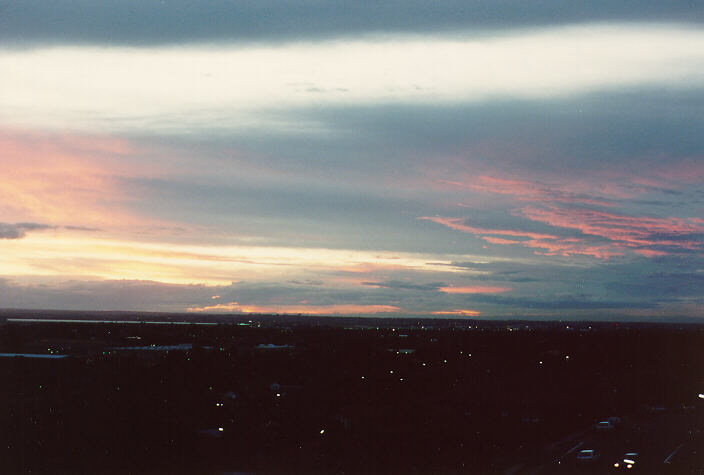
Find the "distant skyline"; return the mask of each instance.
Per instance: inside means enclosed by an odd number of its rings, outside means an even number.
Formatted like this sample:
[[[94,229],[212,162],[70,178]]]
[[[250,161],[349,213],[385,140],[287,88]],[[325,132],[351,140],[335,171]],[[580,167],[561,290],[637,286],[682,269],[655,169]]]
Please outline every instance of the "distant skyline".
[[[669,320],[704,317],[704,7],[692,2],[437,2],[421,1],[341,4],[313,1],[272,2],[74,1],[0,3],[0,308],[271,313],[442,317]]]

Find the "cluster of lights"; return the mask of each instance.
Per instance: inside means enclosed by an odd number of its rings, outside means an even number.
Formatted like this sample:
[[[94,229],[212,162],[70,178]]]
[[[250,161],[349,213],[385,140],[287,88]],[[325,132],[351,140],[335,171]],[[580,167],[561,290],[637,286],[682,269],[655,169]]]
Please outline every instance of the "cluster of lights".
[[[633,463],[636,463],[632,461],[627,459],[624,459],[624,461],[627,465],[625,467],[629,469],[633,467]],[[614,463],[614,467],[617,468],[621,465],[617,462],[618,463]]]

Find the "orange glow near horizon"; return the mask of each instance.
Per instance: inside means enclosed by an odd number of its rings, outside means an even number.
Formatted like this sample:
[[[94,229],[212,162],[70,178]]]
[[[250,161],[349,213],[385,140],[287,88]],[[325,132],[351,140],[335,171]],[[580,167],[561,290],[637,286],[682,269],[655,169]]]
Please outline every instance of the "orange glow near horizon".
[[[432,315],[443,316],[479,316],[480,312],[475,310],[463,309],[458,310],[440,311],[435,311],[431,313]]]

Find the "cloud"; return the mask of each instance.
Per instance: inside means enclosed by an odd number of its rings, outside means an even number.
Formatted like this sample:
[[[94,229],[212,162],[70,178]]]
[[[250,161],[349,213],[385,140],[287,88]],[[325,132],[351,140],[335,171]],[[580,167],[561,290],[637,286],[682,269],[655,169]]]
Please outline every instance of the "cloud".
[[[257,129],[267,125],[266,110],[325,105],[482,102],[499,98],[537,100],[609,90],[659,85],[683,89],[698,87],[704,77],[704,32],[691,26],[666,24],[586,24],[575,26],[516,31],[488,36],[457,34],[428,37],[406,36],[275,45],[246,45],[237,43],[160,48],[86,47],[76,46],[30,49],[0,49],[0,74],[3,78],[3,89],[0,93],[0,120],[6,124],[63,129],[67,127],[97,131],[180,132],[202,128]],[[272,131],[278,124],[267,124]],[[321,92],[306,92],[312,87]]]
[[[431,221],[465,233],[473,234],[490,243],[498,245],[514,245],[536,249],[536,253],[550,256],[559,255],[563,256],[578,255],[590,256],[600,259],[608,259],[614,256],[624,254],[619,250],[610,245],[604,244],[588,244],[585,239],[570,237],[562,237],[552,234],[539,233],[517,229],[496,229],[476,227],[464,224],[464,218],[457,218],[436,216],[434,217],[420,217],[419,219]],[[494,235],[505,236],[510,236],[518,238],[528,238],[518,240],[498,238]]]
[[[494,229],[471,226],[464,224],[465,218],[457,218],[436,216],[434,217],[419,217],[418,219],[431,221],[448,227],[452,229],[468,233],[481,235],[482,234],[500,235],[531,238],[536,240],[543,239],[557,239],[557,236],[549,234],[538,233],[527,231],[507,229]]]
[[[197,4],[184,0],[170,0],[166,2],[146,2],[135,0],[104,0],[98,3],[81,0],[65,0],[51,6],[40,0],[27,0],[19,4],[12,2],[3,4],[0,41],[7,44],[29,45],[60,42],[71,43],[124,44],[138,46],[187,42],[270,42],[310,40],[346,36],[353,37],[376,32],[405,32],[428,33],[468,29],[475,30],[521,28],[588,21],[632,21],[702,22],[704,15],[698,5],[686,0],[625,2],[599,1],[575,4],[551,0],[530,4],[516,0],[498,2],[483,0],[451,0],[440,2],[429,0],[393,0],[373,5],[362,2],[339,5],[305,0],[241,2],[206,0]]]
[[[13,224],[7,223],[0,223],[0,239],[20,239],[25,237],[27,231],[52,229],[55,227],[46,224],[26,222],[22,223],[17,223]]]
[[[438,311],[431,312],[432,315],[441,316],[446,316],[467,317],[472,317],[479,316],[481,312],[474,310],[465,309],[456,310]]]
[[[535,5],[516,2],[425,2],[330,6],[322,2],[282,4],[207,1],[195,7],[178,0],[166,5],[139,2],[90,4],[74,0],[52,7],[30,0],[25,6],[0,6],[0,162],[0,236],[2,243],[0,302],[10,306],[162,310],[259,311],[326,313],[398,309],[386,315],[537,315],[656,315],[696,309],[702,295],[696,276],[704,269],[703,102],[704,40],[701,11],[683,2],[618,5],[600,0],[578,8],[552,0]],[[609,23],[562,24],[567,20],[608,19]],[[635,23],[637,17],[661,23]],[[686,24],[661,21],[686,18]]]
[[[16,225],[4,223],[0,223],[0,238],[5,239],[18,239],[24,237],[25,232]]]
[[[553,226],[577,230],[587,235],[602,237],[609,240],[615,247],[626,248],[632,248],[642,251],[654,251],[649,247],[658,246],[671,252],[701,250],[703,244],[702,239],[704,231],[704,226],[692,224],[685,219],[672,217],[663,218],[653,217],[634,217],[585,208],[559,208],[554,206],[544,207],[527,206],[517,211],[520,215],[532,220],[545,223]]]
[[[120,189],[117,177],[121,177],[155,173],[159,165],[153,160],[139,160],[138,156],[148,155],[148,149],[134,146],[126,139],[86,134],[52,133],[0,129],[0,152],[2,156],[3,172],[0,176],[0,216],[40,221],[59,226],[70,223],[65,229],[86,231],[90,228],[132,226],[145,223],[137,211],[129,210],[127,204],[138,198],[133,194],[128,196]],[[166,224],[153,217],[149,221],[151,225]]]
[[[393,252],[380,250],[365,250],[247,244],[205,244],[171,243],[162,241],[130,240],[123,237],[114,238],[60,233],[49,238],[37,234],[4,245],[5,256],[0,266],[0,273],[19,275],[47,274],[60,275],[79,275],[109,279],[140,279],[182,284],[193,283],[221,285],[246,278],[253,280],[267,280],[275,276],[283,282],[290,280],[314,282],[324,276],[335,275],[349,277],[356,276],[357,281],[366,281],[375,275],[396,272],[418,272],[452,274],[462,271],[451,266],[452,261],[472,257],[465,254],[457,254]]]
[[[449,294],[485,294],[498,293],[509,292],[513,289],[507,287],[489,286],[448,286],[446,287],[440,287],[438,290],[441,292]]]
[[[521,201],[571,203],[602,206],[615,206],[614,202],[599,197],[580,195],[565,191],[556,185],[548,185],[531,181],[501,178],[485,175],[481,176],[466,182],[443,180],[441,182],[449,185],[481,192],[509,195],[515,197]]]
[[[390,313],[398,312],[401,308],[390,305],[369,305],[347,304],[323,305],[316,306],[308,305],[242,305],[236,302],[230,302],[230,303],[205,306],[201,307],[189,307],[187,310],[191,312],[243,313],[268,314],[274,313],[281,314],[328,315],[362,315],[367,314]]]
[[[380,288],[384,288],[398,290],[423,291],[436,291],[445,284],[441,283],[437,283],[419,284],[411,282],[394,280],[388,280],[390,281],[370,282],[361,282],[362,285]]]
[[[503,246],[517,246],[531,248],[544,255],[583,255],[605,260],[628,251],[650,258],[675,253],[701,252],[704,246],[704,229],[695,218],[632,216],[580,206],[558,206],[549,203],[564,201],[559,197],[553,200],[549,193],[541,194],[536,203],[512,210],[512,215],[547,225],[558,231],[554,233],[540,233],[518,229],[495,229],[467,225],[464,218],[434,216],[418,218],[441,224],[452,229],[475,235],[492,244]],[[564,235],[567,230],[573,235]],[[525,194],[519,193],[521,199]],[[500,188],[498,193],[504,193]]]

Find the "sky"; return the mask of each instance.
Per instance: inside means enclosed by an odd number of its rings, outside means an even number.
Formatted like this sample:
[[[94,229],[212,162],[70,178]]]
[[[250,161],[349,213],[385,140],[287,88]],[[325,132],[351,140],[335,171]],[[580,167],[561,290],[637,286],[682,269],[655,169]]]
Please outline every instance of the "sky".
[[[385,2],[243,1],[0,1],[0,308],[341,315],[673,321],[704,318],[704,3],[688,1],[391,1]]]

